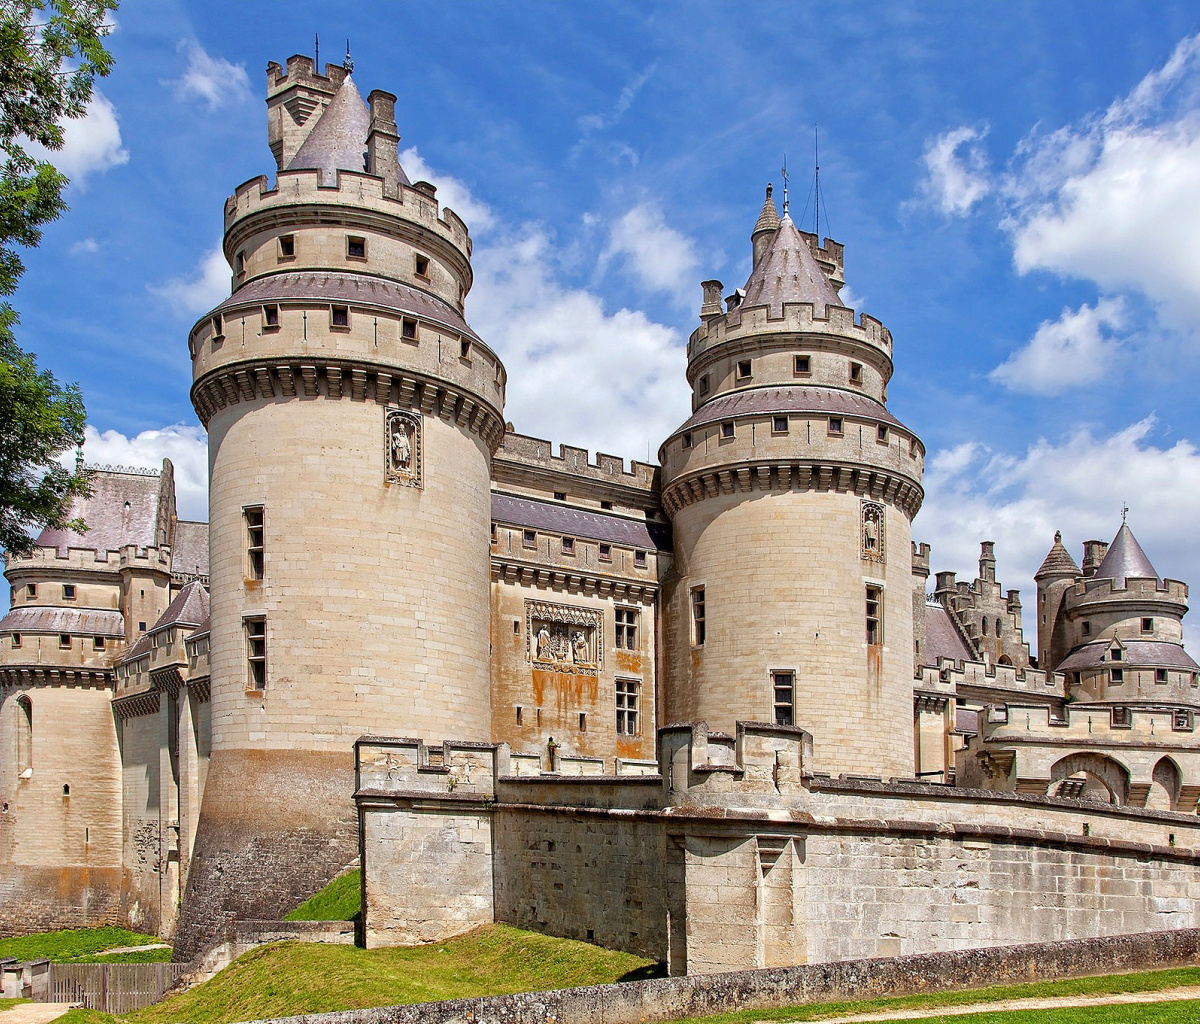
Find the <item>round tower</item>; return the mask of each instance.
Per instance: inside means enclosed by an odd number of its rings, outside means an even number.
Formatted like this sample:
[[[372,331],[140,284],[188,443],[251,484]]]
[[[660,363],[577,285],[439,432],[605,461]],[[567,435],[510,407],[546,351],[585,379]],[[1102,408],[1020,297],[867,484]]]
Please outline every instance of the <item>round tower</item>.
[[[731,730],[738,719],[800,726],[813,734],[816,771],[908,776],[913,771],[911,521],[922,503],[923,444],[885,408],[886,386],[892,374],[892,338],[880,322],[840,305],[842,246],[799,231],[786,213],[779,219],[769,192],[753,234],[754,271],[723,312],[712,300],[715,282],[708,283],[702,324],[688,340],[688,378],[693,390],[693,415],[662,445],[663,503],[673,522],[677,575],[669,591],[668,721],[705,720],[712,729]]]
[[[347,69],[330,66],[319,76],[305,57],[268,66],[269,127],[279,172],[273,187],[264,176],[240,185],[225,207],[224,253],[233,271],[232,296],[197,323],[188,339],[194,368],[193,403],[210,436],[212,752],[176,956],[189,956],[222,917],[274,917],[311,893],[357,854],[352,770],[354,741],[363,734],[489,740],[489,461],[503,435],[504,367],[463,319],[463,301],[472,284],[468,229],[426,183],[411,184],[398,162],[393,96],[376,90],[364,104]]]

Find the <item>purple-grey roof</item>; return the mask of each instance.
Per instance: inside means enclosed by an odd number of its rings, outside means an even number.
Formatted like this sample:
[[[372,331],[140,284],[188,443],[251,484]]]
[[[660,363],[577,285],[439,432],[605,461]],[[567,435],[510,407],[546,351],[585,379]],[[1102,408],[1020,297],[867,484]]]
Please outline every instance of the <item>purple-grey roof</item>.
[[[177,574],[207,576],[209,572],[209,549],[208,540],[209,534],[208,523],[179,520],[176,525],[172,555],[172,571]]]
[[[736,391],[720,395],[701,406],[676,432],[742,415],[748,415],[792,412],[822,415],[841,415],[896,426],[907,430],[881,403],[863,394],[837,388],[817,386],[767,386]]]
[[[491,499],[493,521],[573,537],[586,538],[639,548],[669,551],[671,547],[671,534],[668,526],[581,509],[576,507],[494,492]]]
[[[745,286],[744,307],[769,306],[769,316],[781,318],[783,303],[812,303],[814,317],[825,317],[827,305],[842,305],[837,291],[819,266],[806,240],[802,237],[789,216],[785,215],[761,260],[754,269]]]
[[[1053,545],[1034,576],[1035,580],[1053,576],[1064,576],[1077,577],[1081,576],[1081,570],[1061,542],[1061,532],[1056,531]]]
[[[1121,662],[1106,661],[1108,651],[1112,648],[1112,641],[1100,640],[1075,649],[1056,667],[1056,671],[1067,672],[1094,669],[1104,664],[1119,668],[1172,668],[1190,671],[1200,671],[1200,666],[1187,654],[1182,645],[1166,641],[1144,640],[1121,641],[1125,651]]]
[[[153,626],[152,631],[171,626],[181,625],[195,627],[206,621],[209,615],[209,592],[199,581],[194,580],[186,584],[173,599],[163,614]]]
[[[1111,579],[1121,587],[1127,578],[1141,578],[1158,580],[1159,576],[1128,526],[1123,523],[1095,574],[1097,579]]]
[[[428,293],[400,283],[365,275],[320,271],[287,271],[253,279],[245,284],[219,306],[214,312],[245,303],[277,302],[291,300],[306,300],[319,302],[340,301],[373,305],[411,314],[445,326],[456,333],[481,341],[454,309],[444,302]]]
[[[321,172],[322,182],[327,185],[334,185],[337,170],[365,172],[366,140],[370,127],[370,113],[351,77],[347,75],[286,169],[291,170],[318,168]]]
[[[752,232],[752,236],[763,230],[776,230],[780,224],[780,218],[772,197],[773,185],[767,184],[766,195],[761,212]]]
[[[128,663],[141,657],[149,653],[152,648],[152,640],[150,635],[147,633],[141,636],[127,651],[125,651],[119,660],[122,664]]]
[[[21,606],[10,610],[0,621],[0,632],[60,634],[77,634],[110,637],[124,637],[124,620],[121,612],[114,609],[96,609],[67,607]]]
[[[951,613],[941,605],[925,605],[926,625],[925,649],[922,659],[925,664],[936,666],[939,658],[948,658],[958,664],[964,661],[972,660],[972,654],[951,620]]]
[[[979,731],[978,719],[979,711],[955,707],[955,725],[952,733],[960,735],[977,735]]]
[[[55,547],[62,555],[70,547],[102,552],[119,550],[123,545],[134,544],[144,548],[156,543],[156,522],[161,474],[154,472],[144,474],[96,469],[92,476],[92,494],[89,498],[76,500],[72,508],[71,518],[81,517],[89,529],[83,534],[70,529],[49,529],[42,531],[35,543],[40,547]]]

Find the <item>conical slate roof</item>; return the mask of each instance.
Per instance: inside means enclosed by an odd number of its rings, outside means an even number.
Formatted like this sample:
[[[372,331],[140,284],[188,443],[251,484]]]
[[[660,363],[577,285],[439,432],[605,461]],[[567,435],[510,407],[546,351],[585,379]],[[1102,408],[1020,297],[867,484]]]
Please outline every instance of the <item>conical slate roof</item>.
[[[769,183],[766,188],[766,197],[758,219],[752,232],[752,237],[765,230],[774,230],[778,228],[781,222],[778,212],[772,197],[773,185]]]
[[[812,303],[814,316],[825,317],[827,305],[841,305],[837,291],[818,265],[807,242],[799,233],[789,215],[785,214],[767,250],[747,281],[742,307],[769,305],[771,317],[781,317],[783,303]]]
[[[1102,579],[1111,579],[1119,585],[1123,585],[1126,578],[1160,579],[1156,571],[1128,526],[1123,523],[1096,572],[1096,577]]]
[[[1034,575],[1035,580],[1055,576],[1065,576],[1078,577],[1082,574],[1080,569],[1061,542],[1061,531],[1056,531],[1053,545],[1040,567]]]
[[[287,170],[319,168],[324,185],[335,184],[337,170],[363,172],[365,168],[366,138],[370,129],[369,111],[350,75],[347,75],[307,138],[288,165]]]

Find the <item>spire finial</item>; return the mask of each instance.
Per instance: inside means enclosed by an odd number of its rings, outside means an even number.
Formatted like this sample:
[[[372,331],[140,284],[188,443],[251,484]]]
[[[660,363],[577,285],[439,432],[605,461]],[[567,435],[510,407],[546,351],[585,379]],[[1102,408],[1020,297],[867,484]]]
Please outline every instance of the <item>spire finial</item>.
[[[773,184],[769,182],[766,187],[766,199],[771,199],[773,192]]]
[[[1057,530],[1055,532],[1054,539],[1055,543],[1061,543],[1062,536],[1061,531]]]
[[[353,72],[354,64],[351,55],[349,39],[347,37],[346,42],[346,51],[344,60],[342,65],[344,69],[348,74]]]
[[[1124,525],[1126,521],[1127,514],[1130,509],[1127,503],[1123,503],[1122,512],[1121,510],[1122,518],[1122,524]]]
[[[786,164],[786,152],[783,158],[783,166],[781,171],[783,182],[783,213],[785,217],[789,215],[789,204],[788,191],[789,179]],[[768,186],[768,196],[770,193],[770,186]]]

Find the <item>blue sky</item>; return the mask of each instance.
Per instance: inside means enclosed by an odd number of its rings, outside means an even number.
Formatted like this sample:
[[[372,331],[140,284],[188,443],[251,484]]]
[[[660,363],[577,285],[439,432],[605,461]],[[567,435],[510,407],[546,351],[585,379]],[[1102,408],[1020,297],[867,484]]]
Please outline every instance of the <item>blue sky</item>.
[[[1032,599],[1031,576],[1059,528],[1077,561],[1084,538],[1111,539],[1127,502],[1132,526],[1162,574],[1200,582],[1198,378],[1200,341],[1200,10],[1186,3],[391,3],[126,0],[110,42],[117,61],[85,122],[72,123],[62,165],[72,179],[69,214],[47,230],[16,297],[22,342],[63,379],[80,381],[90,414],[89,461],[152,464],[166,453],[176,461],[184,515],[204,517],[204,441],[188,399],[187,328],[228,292],[228,270],[217,258],[223,200],[239,182],[274,169],[265,136],[265,63],[321,45],[321,60],[340,62],[349,36],[359,88],[394,91],[408,175],[434,181],[475,237],[476,286],[467,300],[468,320],[503,357],[511,375],[507,415],[521,431],[643,460],[687,413],[684,344],[696,321],[703,278],[739,287],[749,274],[749,231],[786,152],[794,217],[811,231],[812,127],[820,124],[823,232],[846,244],[846,303],[880,318],[894,333],[896,366],[888,406],[927,442],[927,497],[914,535],[933,544],[935,566],[973,574],[979,539],[997,540],[1000,579]]]

